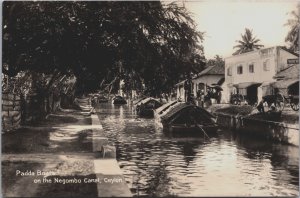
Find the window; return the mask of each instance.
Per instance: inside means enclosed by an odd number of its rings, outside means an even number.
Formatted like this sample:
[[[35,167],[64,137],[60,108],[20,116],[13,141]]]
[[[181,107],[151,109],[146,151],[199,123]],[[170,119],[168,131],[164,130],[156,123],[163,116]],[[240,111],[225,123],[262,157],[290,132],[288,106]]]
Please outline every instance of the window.
[[[243,69],[242,65],[241,65],[237,67],[237,74],[242,74],[243,73]]]
[[[198,85],[198,89],[202,90],[203,89],[204,91],[205,87],[205,84],[203,83],[199,83]]]
[[[264,71],[269,71],[270,69],[269,60],[265,60],[263,63],[263,67]]]
[[[230,65],[227,69],[227,76],[232,76],[232,67]]]
[[[249,73],[254,73],[254,64],[253,63],[249,65]]]
[[[274,53],[274,49],[276,48],[272,47],[271,48],[263,49],[260,50],[260,53],[261,57],[266,57],[270,56]]]

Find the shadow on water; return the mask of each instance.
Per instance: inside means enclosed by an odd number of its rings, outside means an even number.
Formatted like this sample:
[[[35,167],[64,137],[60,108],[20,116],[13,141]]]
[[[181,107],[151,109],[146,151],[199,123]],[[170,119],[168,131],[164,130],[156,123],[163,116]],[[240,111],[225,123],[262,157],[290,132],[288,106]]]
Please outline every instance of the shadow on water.
[[[244,156],[248,158],[254,160],[261,160],[268,159],[272,167],[273,173],[279,180],[283,180],[289,183],[294,185],[299,186],[299,147],[290,145],[273,143],[272,141],[268,141],[251,136],[243,134],[232,133],[232,138],[233,137],[238,147],[241,147],[241,149],[245,150]],[[282,171],[287,171],[288,174],[282,174]]]

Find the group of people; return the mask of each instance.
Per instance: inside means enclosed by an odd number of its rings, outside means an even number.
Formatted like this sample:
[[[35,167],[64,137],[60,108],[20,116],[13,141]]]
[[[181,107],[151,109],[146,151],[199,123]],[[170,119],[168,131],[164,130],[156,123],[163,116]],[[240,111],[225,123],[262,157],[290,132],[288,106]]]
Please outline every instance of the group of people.
[[[196,98],[195,98],[193,97],[192,90],[192,81],[190,76],[188,76],[184,83],[185,96],[184,101],[188,103],[195,104],[196,102],[197,100],[198,106],[204,107],[204,103],[207,102],[211,103],[211,99],[216,99],[218,104],[219,102],[220,104],[221,96],[221,92],[209,87],[207,87],[206,94],[204,89],[198,89],[196,93]],[[194,100],[196,99],[196,101]]]

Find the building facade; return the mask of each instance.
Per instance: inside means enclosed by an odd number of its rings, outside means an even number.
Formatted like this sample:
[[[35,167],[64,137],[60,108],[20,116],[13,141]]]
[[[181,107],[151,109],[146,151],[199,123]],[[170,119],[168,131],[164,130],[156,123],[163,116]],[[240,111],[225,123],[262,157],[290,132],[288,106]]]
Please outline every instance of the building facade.
[[[224,81],[224,74],[225,72],[224,67],[220,66],[209,66],[197,75],[192,78],[192,92],[194,96],[196,96],[199,89],[203,89],[205,94],[206,94],[207,90],[207,87],[211,86],[215,84],[222,85]],[[181,81],[181,82],[175,85],[176,89],[177,98],[185,99],[184,98],[185,93],[184,86],[184,81]]]
[[[288,65],[288,59],[298,59],[297,54],[292,53],[283,48],[284,47],[276,46],[237,55],[225,58],[225,82],[223,88],[223,92],[225,101],[229,102],[232,94],[238,93],[244,96],[249,101],[256,102],[260,98],[259,94],[258,89],[263,83],[275,81],[274,76],[279,72],[290,66]]]

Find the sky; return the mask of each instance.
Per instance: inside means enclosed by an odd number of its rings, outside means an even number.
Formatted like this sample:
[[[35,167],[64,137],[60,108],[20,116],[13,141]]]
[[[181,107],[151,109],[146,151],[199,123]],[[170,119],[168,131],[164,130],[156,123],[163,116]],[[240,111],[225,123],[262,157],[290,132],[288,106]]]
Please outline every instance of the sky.
[[[246,28],[252,29],[255,36],[261,40],[260,43],[267,47],[278,45],[288,45],[284,41],[290,27],[284,25],[291,16],[289,13],[293,10],[296,10],[296,6],[298,1],[294,0],[290,1],[269,0],[261,1],[262,0],[250,1],[242,0],[228,1],[207,0],[205,1],[184,1],[184,4],[188,11],[193,12],[192,16],[197,26],[197,30],[205,33],[204,42],[203,42],[205,57],[209,59],[218,54],[224,58],[231,56],[234,51],[233,46],[237,45],[235,41],[241,39],[241,33],[244,33]]]

